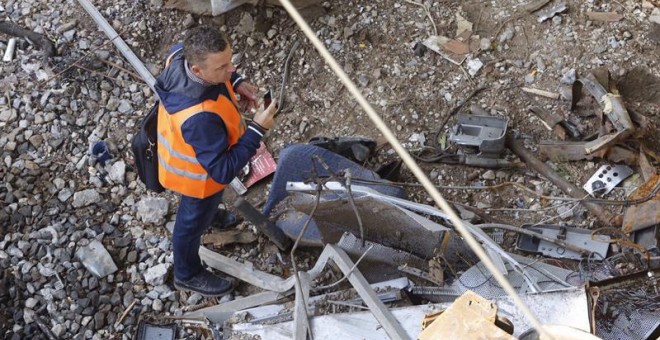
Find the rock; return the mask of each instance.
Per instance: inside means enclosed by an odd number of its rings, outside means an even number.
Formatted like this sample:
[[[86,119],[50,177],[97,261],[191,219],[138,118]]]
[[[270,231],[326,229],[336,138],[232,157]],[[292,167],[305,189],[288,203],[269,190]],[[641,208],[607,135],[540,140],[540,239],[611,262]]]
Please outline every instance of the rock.
[[[126,169],[126,165],[124,161],[123,160],[119,160],[119,161],[113,163],[108,171],[108,178],[113,182],[119,184],[124,184],[124,180]]]
[[[650,21],[656,24],[660,24],[660,8],[656,7],[652,12],[650,18],[649,16],[649,21]]]
[[[106,314],[103,312],[97,312],[94,316],[95,325],[95,329],[99,330],[103,328],[105,324]]]
[[[480,59],[476,58],[478,59],[471,59],[467,61],[468,72],[471,76],[475,76],[483,66],[483,64]]]
[[[25,305],[26,308],[33,309],[37,304],[38,302],[39,301],[31,297],[26,300]]]
[[[39,148],[43,143],[43,137],[40,135],[34,135],[29,138],[29,140],[30,144],[34,146],[35,148]]]
[[[90,205],[100,201],[101,197],[99,193],[94,189],[87,189],[82,191],[76,192],[73,196],[73,200],[72,204],[74,208],[78,208]]]
[[[249,35],[253,32],[255,27],[253,18],[250,14],[246,12],[242,17],[237,27],[236,28],[236,32],[241,35]]]
[[[563,74],[560,80],[560,83],[566,85],[572,85],[576,80],[577,74],[576,76],[576,71],[573,67]]]
[[[68,188],[63,188],[58,194],[58,200],[61,202],[65,202],[73,195],[73,191],[72,190]]]
[[[62,324],[57,324],[51,328],[51,330],[57,339],[58,338],[62,338],[66,331],[66,329],[64,325]]]
[[[481,38],[480,41],[480,49],[483,51],[487,51],[491,50],[492,46],[492,42],[490,39],[486,38]]]
[[[194,18],[191,14],[187,14],[184,19],[183,23],[182,23],[184,27],[188,28],[192,27],[195,23],[195,19]]]
[[[490,180],[494,180],[496,177],[496,175],[494,171],[492,170],[487,170],[482,176],[483,179]]]
[[[165,221],[165,217],[168,211],[169,205],[168,201],[164,198],[158,197],[159,198],[150,197],[146,197],[139,201],[137,205],[137,213],[139,218],[145,223],[163,224]]]
[[[152,308],[155,312],[159,312],[163,310],[163,302],[159,299],[155,299],[152,304]]]
[[[199,303],[201,301],[202,297],[199,293],[194,293],[186,300],[187,305],[195,305]]]
[[[500,40],[499,38],[500,43],[503,43],[513,38],[515,31],[512,26],[507,26],[503,33],[500,36]]]
[[[119,103],[117,110],[121,113],[123,114],[127,114],[133,111],[133,108],[129,101],[125,100],[121,100]]]
[[[6,110],[0,111],[0,122],[12,122],[17,119],[17,115],[16,110],[12,109],[8,109]]]
[[[144,277],[145,283],[150,284],[148,285],[156,286],[164,284],[168,272],[171,265],[168,263],[162,263],[150,268],[144,273]]]

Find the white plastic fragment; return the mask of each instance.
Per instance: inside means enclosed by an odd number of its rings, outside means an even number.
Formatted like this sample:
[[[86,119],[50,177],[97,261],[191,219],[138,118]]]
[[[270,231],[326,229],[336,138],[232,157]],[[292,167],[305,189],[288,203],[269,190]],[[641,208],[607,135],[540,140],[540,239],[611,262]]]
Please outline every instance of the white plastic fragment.
[[[4,62],[9,62],[13,60],[16,44],[16,38],[11,38],[8,42],[7,47],[4,54],[3,59]]]

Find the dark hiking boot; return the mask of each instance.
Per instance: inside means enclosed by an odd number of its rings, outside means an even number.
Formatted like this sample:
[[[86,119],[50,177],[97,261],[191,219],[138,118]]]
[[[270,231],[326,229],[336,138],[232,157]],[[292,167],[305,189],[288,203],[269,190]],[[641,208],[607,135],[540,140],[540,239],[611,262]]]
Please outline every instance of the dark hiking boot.
[[[232,281],[220,277],[204,269],[202,271],[186,281],[182,281],[175,278],[174,285],[177,289],[187,291],[199,293],[201,295],[207,297],[216,297],[223,296],[231,292],[234,287]]]
[[[228,210],[222,209],[218,209],[214,221],[211,225],[213,229],[220,230],[224,230],[229,229],[239,224],[241,221],[237,216]]]

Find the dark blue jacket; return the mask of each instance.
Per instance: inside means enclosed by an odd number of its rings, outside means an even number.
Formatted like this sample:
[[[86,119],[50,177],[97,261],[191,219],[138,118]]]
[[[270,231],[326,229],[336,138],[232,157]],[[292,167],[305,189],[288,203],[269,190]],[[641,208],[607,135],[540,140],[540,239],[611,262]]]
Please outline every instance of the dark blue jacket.
[[[230,183],[254,155],[259,146],[264,130],[254,123],[249,123],[245,133],[236,144],[229,148],[227,132],[223,121],[217,113],[207,112],[201,112],[191,117],[182,124],[182,132],[184,140],[193,147],[197,159],[201,165],[216,182],[223,184]],[[166,111],[172,114],[209,99],[215,100],[220,94],[230,98],[228,90],[225,84],[206,86],[194,81],[187,75],[184,64],[185,60],[182,51],[182,45],[174,45],[167,56],[174,54],[170,63],[157,78],[155,88]],[[242,77],[235,73],[231,77],[231,82],[235,89],[242,81]]]

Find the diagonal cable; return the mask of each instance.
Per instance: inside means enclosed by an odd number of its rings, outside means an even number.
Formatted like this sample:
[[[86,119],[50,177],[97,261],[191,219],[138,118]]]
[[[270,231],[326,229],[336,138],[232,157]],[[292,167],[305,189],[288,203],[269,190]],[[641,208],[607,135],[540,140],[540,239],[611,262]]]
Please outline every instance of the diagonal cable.
[[[312,43],[320,54],[364,110],[372,121],[415,176],[442,210],[448,215],[451,222],[469,246],[480,259],[496,280],[508,294],[538,332],[545,338],[552,339],[539,321],[525,304],[509,282],[499,271],[491,259],[486,255],[485,251],[463,224],[460,219],[410,155],[403,147],[388,127],[367,101],[309,26],[289,0],[279,0],[282,5]]]

